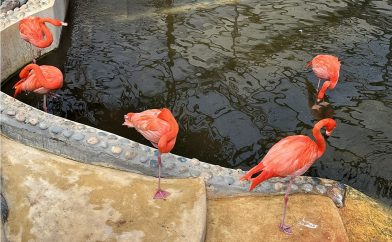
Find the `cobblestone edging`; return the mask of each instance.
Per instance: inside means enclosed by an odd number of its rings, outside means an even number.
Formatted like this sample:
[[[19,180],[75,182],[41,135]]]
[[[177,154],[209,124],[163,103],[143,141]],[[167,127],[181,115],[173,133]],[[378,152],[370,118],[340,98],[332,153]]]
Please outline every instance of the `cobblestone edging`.
[[[82,162],[154,176],[157,170],[157,150],[111,133],[46,113],[21,102],[1,92],[0,97],[0,121],[2,134],[27,145],[46,150],[52,153]],[[250,193],[247,191],[250,183],[238,180],[245,172],[241,170],[230,169],[202,162],[196,159],[191,159],[171,154],[164,154],[162,158],[163,162],[162,177],[175,178],[200,177],[204,178],[210,196],[242,195],[259,193],[264,194],[281,194],[285,192],[286,184],[284,179],[275,178],[264,182]],[[345,185],[332,180],[307,177],[297,177],[292,187],[292,193],[304,192],[330,196],[338,207],[342,207],[344,202]]]
[[[9,10],[6,12],[1,12],[0,15],[0,29],[3,29],[14,23],[18,21],[24,17],[34,14],[34,12],[37,12],[43,9],[49,5],[53,4],[53,0],[28,0],[27,2],[19,7],[14,8],[13,10]]]

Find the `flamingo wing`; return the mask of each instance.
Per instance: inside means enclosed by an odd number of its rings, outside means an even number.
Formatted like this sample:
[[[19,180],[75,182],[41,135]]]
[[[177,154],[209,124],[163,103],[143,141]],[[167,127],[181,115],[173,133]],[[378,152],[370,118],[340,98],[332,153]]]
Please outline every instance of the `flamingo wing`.
[[[318,55],[311,61],[312,69],[317,77],[324,80],[337,79],[339,76],[340,67],[340,63],[337,57],[330,55]]]
[[[317,146],[315,142],[307,136],[299,135],[289,136],[281,140],[272,147],[262,161],[264,167],[263,170],[274,175],[283,177],[288,176],[297,176],[303,174],[313,163],[317,158]]]
[[[57,68],[53,66],[43,65],[39,67],[40,68],[45,78],[45,81],[42,83],[40,84],[46,89],[52,89],[50,90],[60,89],[63,85],[63,75],[61,71]]]
[[[38,43],[44,40],[44,34],[41,27],[40,22],[40,18],[38,17],[32,16],[34,17],[28,17],[21,20],[19,25],[19,29],[21,37],[28,42],[36,46],[40,44]]]
[[[169,131],[170,127],[169,123],[163,120],[158,118],[158,116],[161,111],[158,109],[151,109],[138,113],[130,113],[125,116],[125,120],[124,125],[127,125],[129,127],[133,127],[147,139],[156,147],[162,135]]]

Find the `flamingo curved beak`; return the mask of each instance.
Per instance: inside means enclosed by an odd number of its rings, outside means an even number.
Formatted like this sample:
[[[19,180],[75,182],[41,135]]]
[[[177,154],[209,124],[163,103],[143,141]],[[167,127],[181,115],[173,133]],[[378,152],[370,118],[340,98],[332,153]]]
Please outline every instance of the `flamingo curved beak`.
[[[329,136],[332,134],[332,131],[330,131],[326,130],[326,135]]]
[[[68,26],[68,23],[62,22],[61,21],[61,25],[64,26]]]

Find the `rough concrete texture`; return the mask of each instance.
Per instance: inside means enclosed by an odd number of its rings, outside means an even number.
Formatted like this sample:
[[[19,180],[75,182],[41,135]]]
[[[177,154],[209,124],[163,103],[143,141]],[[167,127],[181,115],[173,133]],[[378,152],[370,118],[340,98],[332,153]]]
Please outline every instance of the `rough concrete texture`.
[[[243,242],[248,241],[266,241],[270,242],[279,241],[290,241],[303,242],[315,241],[342,242],[349,241],[337,208],[329,198],[318,195],[306,195],[297,194],[290,196],[289,200],[286,223],[292,226],[293,231],[293,235],[288,235],[281,232],[278,227],[283,211],[283,196],[241,197],[236,197],[216,199],[208,201],[208,221],[206,241],[210,242],[219,241],[239,241]]]
[[[392,210],[376,202],[375,200],[352,188],[349,188],[346,194],[345,207],[339,210],[342,219],[347,231],[350,241],[361,242],[371,242],[392,241]]]
[[[206,208],[206,196],[204,183],[201,178],[185,179],[171,179],[163,180],[162,186],[172,194],[166,201],[152,199],[157,183],[155,178],[76,162],[35,149],[18,143],[1,136],[1,150],[3,189],[9,208],[8,222],[5,226],[7,238],[11,241],[203,241],[205,232]]]

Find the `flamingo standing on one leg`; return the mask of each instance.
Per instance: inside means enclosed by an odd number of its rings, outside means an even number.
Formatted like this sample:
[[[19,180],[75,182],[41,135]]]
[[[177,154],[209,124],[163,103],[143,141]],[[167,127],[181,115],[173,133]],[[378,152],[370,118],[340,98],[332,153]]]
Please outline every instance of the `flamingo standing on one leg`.
[[[317,98],[317,102],[320,102],[324,97],[326,90],[329,89],[331,90],[334,89],[338,81],[340,69],[341,65],[337,57],[330,55],[318,55],[314,58],[309,62],[308,62],[306,67],[312,67],[313,71],[319,80],[317,88],[318,93]],[[319,92],[319,86],[321,80],[325,80],[322,87]],[[316,104],[313,108],[317,109],[320,107]]]
[[[124,116],[125,120],[124,125],[135,128],[139,132],[147,139],[152,143],[154,147],[158,148],[158,188],[154,196],[154,199],[164,199],[170,195],[170,193],[161,189],[160,185],[161,171],[162,162],[161,161],[161,153],[169,153],[174,147],[179,129],[177,122],[170,111],[164,107],[163,109],[152,109],[144,111],[140,113],[129,113]]]
[[[41,51],[41,48],[45,48],[50,46],[53,42],[53,38],[52,34],[48,28],[45,24],[46,22],[50,23],[55,26],[67,26],[67,23],[61,21],[56,19],[48,18],[42,18],[35,16],[31,16],[25,18],[20,21],[19,26],[20,35],[22,39],[35,46],[39,48],[39,56]],[[36,59],[33,59],[34,64]]]
[[[57,68],[53,66],[49,66],[45,65],[39,66],[35,64],[29,64],[23,68],[19,75],[22,79],[15,84],[14,87],[15,91],[14,96],[15,97],[23,91],[32,91],[40,94],[44,94],[43,108],[47,113],[47,104],[46,95],[52,91],[61,88],[63,84],[63,75],[61,71]]]
[[[292,234],[291,227],[285,224],[285,217],[289,194],[294,178],[305,173],[308,169],[316,160],[322,156],[326,149],[326,143],[320,131],[321,128],[326,127],[326,134],[329,136],[336,126],[336,122],[333,119],[327,118],[316,123],[313,129],[313,135],[317,141],[315,142],[307,136],[299,135],[289,136],[281,140],[271,148],[261,162],[246,173],[240,180],[247,180],[252,182],[249,192],[262,182],[273,177],[291,177],[284,198],[284,208],[282,220],[279,226],[281,230],[288,234]],[[261,171],[261,174],[254,178],[251,176]]]

